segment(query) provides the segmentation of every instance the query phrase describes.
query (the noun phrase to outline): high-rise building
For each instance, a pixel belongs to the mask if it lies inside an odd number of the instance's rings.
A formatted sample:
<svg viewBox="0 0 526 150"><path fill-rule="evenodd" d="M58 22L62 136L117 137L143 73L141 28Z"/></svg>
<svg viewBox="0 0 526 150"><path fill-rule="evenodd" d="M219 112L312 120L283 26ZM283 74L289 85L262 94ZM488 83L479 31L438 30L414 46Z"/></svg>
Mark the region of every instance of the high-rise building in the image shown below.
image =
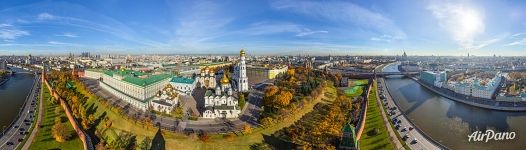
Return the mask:
<svg viewBox="0 0 526 150"><path fill-rule="evenodd" d="M245 51L242 49L241 48L240 54L240 58L239 62L235 68L234 76L234 80L235 80L237 86L237 90L240 92L244 92L248 91L248 78L246 74L245 54Z"/></svg>
<svg viewBox="0 0 526 150"><path fill-rule="evenodd" d="M32 57L30 53L27 58L25 63L28 64L32 64Z"/></svg>
<svg viewBox="0 0 526 150"><path fill-rule="evenodd" d="M7 60L3 60L1 61L0 62L0 70L7 70L7 64L8 64Z"/></svg>
<svg viewBox="0 0 526 150"><path fill-rule="evenodd" d="M88 58L90 57L90 53L88 52L82 52L81 55L81 57Z"/></svg>

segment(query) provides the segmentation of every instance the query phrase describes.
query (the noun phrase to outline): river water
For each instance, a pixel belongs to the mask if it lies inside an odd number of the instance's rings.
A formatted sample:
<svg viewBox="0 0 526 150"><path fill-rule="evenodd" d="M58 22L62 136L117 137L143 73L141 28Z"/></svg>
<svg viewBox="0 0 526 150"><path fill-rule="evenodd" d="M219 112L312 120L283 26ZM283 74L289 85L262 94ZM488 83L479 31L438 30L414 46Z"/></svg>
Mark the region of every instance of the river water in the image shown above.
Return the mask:
<svg viewBox="0 0 526 150"><path fill-rule="evenodd" d="M386 77L386 83L390 93L401 109L412 121L417 126L427 134L440 143L452 149L524 149L526 144L526 112L508 112L484 109L453 101L428 90L409 78L398 76ZM516 133L515 139L502 141L474 142L468 142L468 136L475 131L481 131L485 132L488 128L497 132L503 132L507 131ZM396 64L385 67L384 71L389 72L398 71Z"/></svg>
<svg viewBox="0 0 526 150"><path fill-rule="evenodd" d="M30 74L16 74L10 78L7 82L0 86L0 132L4 126L8 126L16 117L18 114L30 91L34 81L34 75Z"/></svg>

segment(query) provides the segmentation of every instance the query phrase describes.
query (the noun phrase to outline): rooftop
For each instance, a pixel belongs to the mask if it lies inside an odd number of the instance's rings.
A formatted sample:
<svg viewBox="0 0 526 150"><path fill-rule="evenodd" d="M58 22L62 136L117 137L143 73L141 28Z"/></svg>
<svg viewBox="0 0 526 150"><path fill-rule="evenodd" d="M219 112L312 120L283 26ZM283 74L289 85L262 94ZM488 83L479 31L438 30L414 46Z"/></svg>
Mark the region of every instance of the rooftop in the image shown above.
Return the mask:
<svg viewBox="0 0 526 150"><path fill-rule="evenodd" d="M180 77L175 77L177 76L173 77L172 78L170 82L181 83L187 84L191 84L194 83L195 80L190 78Z"/></svg>
<svg viewBox="0 0 526 150"><path fill-rule="evenodd" d="M153 84L160 81L168 78L172 75L163 73L157 74L143 73L143 72L128 70L107 70L103 72L110 76L118 75L122 77L122 81L124 81L133 84L143 87Z"/></svg>

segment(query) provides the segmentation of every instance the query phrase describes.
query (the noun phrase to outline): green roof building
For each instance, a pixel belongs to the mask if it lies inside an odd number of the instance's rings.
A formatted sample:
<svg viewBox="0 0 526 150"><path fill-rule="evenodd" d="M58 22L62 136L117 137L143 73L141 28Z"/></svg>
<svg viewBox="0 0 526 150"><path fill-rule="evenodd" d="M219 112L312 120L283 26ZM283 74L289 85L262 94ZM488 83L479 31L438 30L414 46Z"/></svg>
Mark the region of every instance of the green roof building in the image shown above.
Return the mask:
<svg viewBox="0 0 526 150"><path fill-rule="evenodd" d="M121 69L122 70L104 70L101 75L100 84L102 88L116 96L124 101L129 103L133 106L138 108L142 110L147 110L150 100L164 87L169 84L170 80L172 80L172 74L166 73L156 72L152 73L148 73L137 71ZM99 71L89 71L95 73Z"/></svg>
<svg viewBox="0 0 526 150"><path fill-rule="evenodd" d="M347 122L345 126L343 127L342 132L341 143L340 141L339 149L354 150L358 149L358 143L356 139L355 128L349 123L351 122Z"/></svg>

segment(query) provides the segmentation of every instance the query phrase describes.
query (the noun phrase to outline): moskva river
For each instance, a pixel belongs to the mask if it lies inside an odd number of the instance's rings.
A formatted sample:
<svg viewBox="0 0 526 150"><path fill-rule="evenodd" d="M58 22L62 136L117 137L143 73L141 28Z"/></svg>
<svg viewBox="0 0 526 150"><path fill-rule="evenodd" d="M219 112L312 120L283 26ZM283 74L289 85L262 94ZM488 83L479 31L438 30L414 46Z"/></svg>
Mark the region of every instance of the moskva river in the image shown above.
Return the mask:
<svg viewBox="0 0 526 150"><path fill-rule="evenodd" d="M15 74L5 83L2 85L0 85L0 132L5 125L6 127L15 119L18 114L30 91L34 81L34 75L30 74ZM17 71L22 71L20 70L14 70Z"/></svg>
<svg viewBox="0 0 526 150"><path fill-rule="evenodd" d="M524 149L526 142L526 112L508 112L484 109L468 105L450 100L428 90L409 78L398 76L390 76L386 78L386 83L391 95L404 113L411 119L414 124L435 140L452 149L498 149L502 150L507 149ZM485 130L492 130L496 133L501 132L515 132L515 138L512 140L499 140L501 141L489 140L486 144L485 140L480 142L468 142L468 136L477 131L487 132ZM398 71L396 64L385 67L384 71L389 72Z"/></svg>

